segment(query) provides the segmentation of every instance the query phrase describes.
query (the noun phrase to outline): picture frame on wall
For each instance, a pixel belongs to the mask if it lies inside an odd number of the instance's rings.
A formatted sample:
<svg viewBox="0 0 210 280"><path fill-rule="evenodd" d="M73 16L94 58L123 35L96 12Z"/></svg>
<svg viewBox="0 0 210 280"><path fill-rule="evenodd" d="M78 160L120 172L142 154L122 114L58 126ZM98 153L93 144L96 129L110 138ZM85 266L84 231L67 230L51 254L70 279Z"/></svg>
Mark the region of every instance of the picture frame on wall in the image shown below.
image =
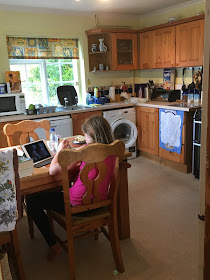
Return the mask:
<svg viewBox="0 0 210 280"><path fill-rule="evenodd" d="M10 93L21 93L22 91L20 75L20 72L18 71L7 71L5 72L6 76L7 92Z"/></svg>

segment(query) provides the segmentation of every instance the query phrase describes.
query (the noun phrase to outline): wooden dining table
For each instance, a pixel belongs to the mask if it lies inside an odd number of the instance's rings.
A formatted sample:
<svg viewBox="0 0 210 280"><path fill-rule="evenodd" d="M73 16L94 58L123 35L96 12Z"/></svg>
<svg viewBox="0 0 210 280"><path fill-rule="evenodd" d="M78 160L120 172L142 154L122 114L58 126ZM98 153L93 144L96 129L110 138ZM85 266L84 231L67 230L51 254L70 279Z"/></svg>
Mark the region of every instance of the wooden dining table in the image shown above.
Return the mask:
<svg viewBox="0 0 210 280"><path fill-rule="evenodd" d="M130 228L129 211L128 188L128 177L127 170L131 165L127 162L127 158L132 155L128 152L125 152L124 156L120 158L119 175L118 177L120 182L119 181L118 204L118 223L119 235L120 239L125 239L130 237ZM51 189L62 186L62 182L61 175L57 175L53 176L49 174L49 166L45 166L40 168L34 168L34 174L24 177L20 178L20 191L22 196L39 192Z"/></svg>

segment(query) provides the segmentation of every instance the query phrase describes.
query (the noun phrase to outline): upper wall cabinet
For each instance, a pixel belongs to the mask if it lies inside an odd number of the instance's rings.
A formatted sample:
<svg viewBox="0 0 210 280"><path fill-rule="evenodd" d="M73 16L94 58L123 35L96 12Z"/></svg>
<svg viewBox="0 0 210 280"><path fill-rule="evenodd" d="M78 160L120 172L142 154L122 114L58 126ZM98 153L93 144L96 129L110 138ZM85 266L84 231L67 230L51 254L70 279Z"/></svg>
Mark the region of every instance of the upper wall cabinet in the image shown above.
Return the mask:
<svg viewBox="0 0 210 280"><path fill-rule="evenodd" d="M184 24L177 25L176 28L176 66L179 67L183 67L198 66L203 65L203 58L204 36L204 20L197 20L199 21L195 21Z"/></svg>
<svg viewBox="0 0 210 280"><path fill-rule="evenodd" d="M175 27L163 28L151 31L144 32L140 34L140 69L162 68L171 67L175 67Z"/></svg>
<svg viewBox="0 0 210 280"><path fill-rule="evenodd" d="M172 27L164 28L154 31L154 68L159 68L174 67L175 63L175 28L174 26Z"/></svg>
<svg viewBox="0 0 210 280"><path fill-rule="evenodd" d="M89 71L99 71L99 64L103 64L104 71L108 65L108 70L112 70L112 59L111 48L112 50L111 41L111 34L107 33L102 33L102 32L94 34L94 30L90 30L90 35L88 32L88 46L89 66ZM104 44L107 48L106 50L102 51L99 50L99 39L103 39Z"/></svg>
<svg viewBox="0 0 210 280"><path fill-rule="evenodd" d="M112 33L112 52L113 66L113 70L133 70L137 69L137 34L121 33Z"/></svg>
<svg viewBox="0 0 210 280"><path fill-rule="evenodd" d="M189 18L174 22L151 27L139 31L139 42L140 48L139 55L140 69L146 69L174 67L187 67L198 66L203 65L203 57L204 35L204 16L200 15L192 18Z"/></svg>
<svg viewBox="0 0 210 280"><path fill-rule="evenodd" d="M139 42L140 48L140 57L139 55L140 61L140 69L148 69L155 68L154 65L154 31L149 31L147 32L141 33L139 39L140 37L140 44Z"/></svg>
<svg viewBox="0 0 210 280"><path fill-rule="evenodd" d="M137 31L133 30L119 29L102 29L99 28L95 29L87 30L86 33L88 37L88 44L89 66L89 71L108 71L105 69L114 70L132 70L137 69ZM99 39L103 39L105 47L103 51L99 48ZM99 69L99 64L103 64L103 70Z"/></svg>

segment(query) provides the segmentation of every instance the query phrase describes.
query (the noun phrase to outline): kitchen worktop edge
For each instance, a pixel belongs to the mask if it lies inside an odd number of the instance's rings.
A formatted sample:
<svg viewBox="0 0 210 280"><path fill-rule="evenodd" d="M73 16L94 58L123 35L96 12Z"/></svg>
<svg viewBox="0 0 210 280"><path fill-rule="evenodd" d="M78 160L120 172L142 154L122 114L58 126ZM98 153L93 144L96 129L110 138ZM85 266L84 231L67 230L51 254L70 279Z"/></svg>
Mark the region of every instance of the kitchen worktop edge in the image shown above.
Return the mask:
<svg viewBox="0 0 210 280"><path fill-rule="evenodd" d="M181 107L175 106L181 103L179 102L165 102L151 101L149 102L141 103L137 103L136 106L145 107L156 108L161 109L176 110L183 111L187 112L194 111L197 109L202 107L201 104L196 104L197 106L193 107L188 108L186 107Z"/></svg>
<svg viewBox="0 0 210 280"><path fill-rule="evenodd" d="M96 111L103 111L111 109L116 109L135 106L136 105L132 103L118 102L111 102L113 103L108 103L104 105L96 107L76 110L63 111L59 111L51 113L38 114L34 115L29 115L25 114L6 116L1 116L0 119L0 123L2 122L19 121L24 120L41 119L51 117L55 117L60 116L69 115L87 112Z"/></svg>

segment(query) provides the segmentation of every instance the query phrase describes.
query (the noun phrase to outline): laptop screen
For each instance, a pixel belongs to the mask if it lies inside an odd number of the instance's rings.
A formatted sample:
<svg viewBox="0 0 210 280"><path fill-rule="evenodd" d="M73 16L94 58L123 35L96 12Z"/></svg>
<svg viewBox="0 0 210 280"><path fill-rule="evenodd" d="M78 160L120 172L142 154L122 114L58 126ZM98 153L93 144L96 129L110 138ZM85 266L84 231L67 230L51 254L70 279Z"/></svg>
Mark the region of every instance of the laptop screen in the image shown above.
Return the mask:
<svg viewBox="0 0 210 280"><path fill-rule="evenodd" d="M48 158L51 158L52 156L45 143L44 140L39 140L34 142L28 143L22 146L23 151L25 152L26 156L28 156L33 159L34 163L35 163L39 162Z"/></svg>

